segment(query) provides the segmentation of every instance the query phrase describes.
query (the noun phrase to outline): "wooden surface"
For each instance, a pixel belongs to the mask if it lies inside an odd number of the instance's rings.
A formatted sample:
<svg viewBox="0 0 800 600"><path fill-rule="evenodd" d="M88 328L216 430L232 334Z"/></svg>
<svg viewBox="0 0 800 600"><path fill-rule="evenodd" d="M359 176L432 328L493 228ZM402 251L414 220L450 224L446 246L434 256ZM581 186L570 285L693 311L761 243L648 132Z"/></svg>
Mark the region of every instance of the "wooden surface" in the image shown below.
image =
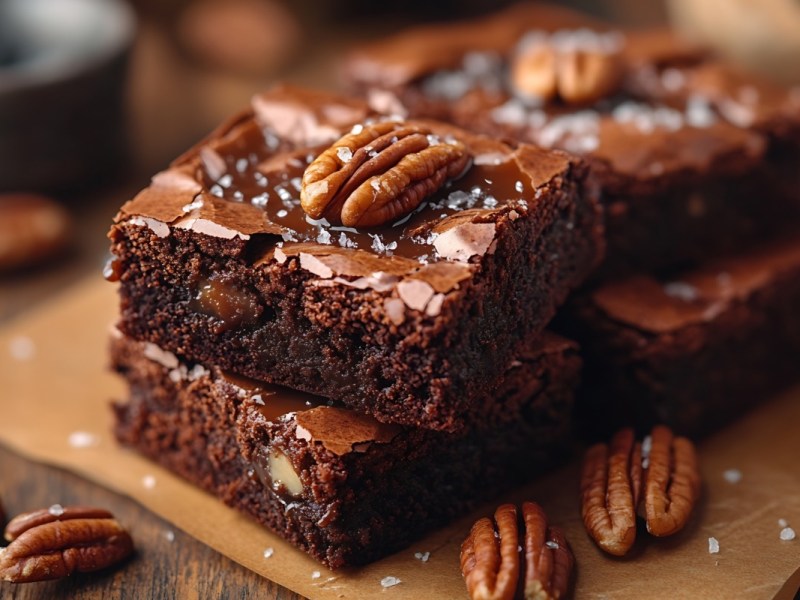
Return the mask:
<svg viewBox="0 0 800 600"><path fill-rule="evenodd" d="M0 582L0 599L23 600L62 598L88 599L103 598L159 599L164 598L254 598L272 600L297 600L301 597L267 580L230 560L178 530L129 499L104 489L72 474L23 459L0 446L0 497L9 517L36 508L47 507L55 503L94 505L108 509L131 531L136 548L135 556L119 566L99 573L79 574L63 580L19 585Z"/></svg>

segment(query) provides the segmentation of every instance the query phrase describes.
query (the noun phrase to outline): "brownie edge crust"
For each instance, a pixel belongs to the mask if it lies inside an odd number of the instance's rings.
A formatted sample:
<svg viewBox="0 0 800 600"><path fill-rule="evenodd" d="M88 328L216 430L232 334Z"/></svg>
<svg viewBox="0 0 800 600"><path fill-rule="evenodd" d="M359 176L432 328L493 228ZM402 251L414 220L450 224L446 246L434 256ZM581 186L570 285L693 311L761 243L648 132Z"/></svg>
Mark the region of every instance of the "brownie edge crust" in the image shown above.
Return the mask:
<svg viewBox="0 0 800 600"><path fill-rule="evenodd" d="M178 361L174 354L117 334L112 340L112 365L130 387L128 401L114 405L117 439L245 513L331 568L368 563L410 544L426 532L457 517L494 494L527 479L568 456L571 410L581 362L575 344L551 334L546 335L513 363L495 400L513 412L513 419L496 419L490 431L465 435L443 433L384 424L350 410L328 406L318 398Z"/></svg>

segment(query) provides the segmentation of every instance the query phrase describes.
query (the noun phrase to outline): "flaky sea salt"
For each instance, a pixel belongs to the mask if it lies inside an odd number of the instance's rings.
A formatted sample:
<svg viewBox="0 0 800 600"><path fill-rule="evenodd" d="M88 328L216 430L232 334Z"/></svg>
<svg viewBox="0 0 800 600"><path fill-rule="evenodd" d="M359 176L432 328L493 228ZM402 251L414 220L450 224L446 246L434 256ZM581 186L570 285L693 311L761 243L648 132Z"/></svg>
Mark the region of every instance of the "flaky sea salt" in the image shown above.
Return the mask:
<svg viewBox="0 0 800 600"><path fill-rule="evenodd" d="M698 292L695 287L685 282L677 281L671 282L664 285L664 292L670 297L682 300L686 302L691 302L697 300L698 296Z"/></svg>
<svg viewBox="0 0 800 600"><path fill-rule="evenodd" d="M719 553L720 549L719 543L717 539L713 537L708 537L708 552L711 554L715 554Z"/></svg>
<svg viewBox="0 0 800 600"><path fill-rule="evenodd" d="M218 179L217 183L221 186L225 188L227 188L231 186L233 181L233 177L229 174L224 175Z"/></svg>
<svg viewBox="0 0 800 600"><path fill-rule="evenodd" d="M345 146L337 147L337 157L344 163L348 163L352 158L353 154L351 149Z"/></svg>
<svg viewBox="0 0 800 600"><path fill-rule="evenodd" d="M60 516L64 514L65 510L61 504L52 504L48 509L48 513L56 517Z"/></svg>
<svg viewBox="0 0 800 600"><path fill-rule="evenodd" d="M82 431L76 431L69 434L68 439L68 443L71 447L78 448L87 448L99 444L99 437L93 433Z"/></svg>
<svg viewBox="0 0 800 600"><path fill-rule="evenodd" d="M795 540L796 534L794 530L790 527L784 527L779 534L782 541L790 541Z"/></svg>
<svg viewBox="0 0 800 600"><path fill-rule="evenodd" d="M428 561L430 556L430 552L425 551L427 552L415 552L414 557L422 562L426 562Z"/></svg>
<svg viewBox="0 0 800 600"><path fill-rule="evenodd" d="M171 530L167 530L164 532L164 536L167 541L171 543L174 542L175 538L175 533Z"/></svg>
<svg viewBox="0 0 800 600"><path fill-rule="evenodd" d="M142 485L147 489L152 489L154 488L156 484L156 480L154 476L150 475L147 475L142 478Z"/></svg>
<svg viewBox="0 0 800 600"><path fill-rule="evenodd" d="M274 549L271 547L269 547L264 550L263 555L264 558L267 559L272 557L274 553Z"/></svg>
<svg viewBox="0 0 800 600"><path fill-rule="evenodd" d="M265 192L257 195L251 198L251 203L255 206L260 208L264 208L268 205L269 199L269 194Z"/></svg>
<svg viewBox="0 0 800 600"><path fill-rule="evenodd" d="M686 121L690 126L698 128L703 128L710 127L718 120L715 113L706 99L700 96L692 96L687 100L686 111Z"/></svg>
<svg viewBox="0 0 800 600"><path fill-rule="evenodd" d="M401 581L399 578L391 576L387 576L382 578L380 583L383 588L387 588L395 586L401 583Z"/></svg>
<svg viewBox="0 0 800 600"><path fill-rule="evenodd" d="M327 245L331 244L331 235L329 231L323 228L318 234L316 239L317 243Z"/></svg>
<svg viewBox="0 0 800 600"><path fill-rule="evenodd" d="M9 351L13 359L20 361L26 361L31 359L34 357L36 348L32 339L26 336L18 335L9 340Z"/></svg>
<svg viewBox="0 0 800 600"><path fill-rule="evenodd" d="M652 448L652 436L649 435L644 437L641 446L641 454L643 458L648 458Z"/></svg>
<svg viewBox="0 0 800 600"><path fill-rule="evenodd" d="M344 232L341 232L338 239L338 242L341 247L349 248L353 248L357 247L357 243L350 239L348 237Z"/></svg>
<svg viewBox="0 0 800 600"><path fill-rule="evenodd" d="M786 519L780 518L779 520L778 518L778 523L779 527L783 528L788 527L788 522Z"/></svg>
<svg viewBox="0 0 800 600"><path fill-rule="evenodd" d="M546 546L551 549L559 549L560 547L558 543L554 541L550 540L549 540L545 542Z"/></svg>
<svg viewBox="0 0 800 600"><path fill-rule="evenodd" d="M322 576L321 575L320 571L313 571L311 575L311 579L314 580L318 579Z"/></svg>
<svg viewBox="0 0 800 600"><path fill-rule="evenodd" d="M737 469L729 469L723 472L723 477L728 483L735 484L740 482L742 478L742 473Z"/></svg>

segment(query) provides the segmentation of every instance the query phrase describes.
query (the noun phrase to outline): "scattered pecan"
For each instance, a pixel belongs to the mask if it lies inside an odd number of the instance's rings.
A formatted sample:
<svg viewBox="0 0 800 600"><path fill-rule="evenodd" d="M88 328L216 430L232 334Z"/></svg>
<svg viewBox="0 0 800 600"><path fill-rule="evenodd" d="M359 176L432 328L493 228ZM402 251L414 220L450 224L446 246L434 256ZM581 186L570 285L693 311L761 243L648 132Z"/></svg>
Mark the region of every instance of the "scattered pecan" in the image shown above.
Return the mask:
<svg viewBox="0 0 800 600"><path fill-rule="evenodd" d="M471 600L510 600L514 598L519 585L521 565L520 550L520 525L518 521L516 505L504 504L497 509L493 520L484 517L474 524L468 537L461 547L461 568ZM526 501L522 506L522 529L524 538L525 568L523 587L526 599L548 600L564 597L568 591L574 558L562 531L554 527L548 527L544 513L539 505Z"/></svg>
<svg viewBox="0 0 800 600"><path fill-rule="evenodd" d="M636 534L636 512L641 490L642 478L641 444L635 442L634 432L630 429L623 429L616 433L612 439L610 447L602 443L592 446L585 455L581 477L582 515L585 526L590 535L602 549L613 555L622 556L632 547Z"/></svg>
<svg viewBox="0 0 800 600"><path fill-rule="evenodd" d="M560 100L569 104L589 104L614 93L620 85L624 71L622 54L610 44L581 44L576 31L576 41L558 43L553 35L540 34L522 46L511 66L511 83L520 94L545 101Z"/></svg>
<svg viewBox="0 0 800 600"><path fill-rule="evenodd" d="M87 572L106 568L128 557L133 551L132 539L107 510L85 507L70 507L64 508L56 505L48 509L43 509L15 517L6 527L5 538L12 543L0 553L0 580L21 583L61 578L76 572Z"/></svg>
<svg viewBox="0 0 800 600"><path fill-rule="evenodd" d="M408 214L418 207L425 198L440 188L447 180L460 176L471 162L465 145L455 140L441 141L424 128L414 124L386 121L356 127L317 157L307 168L303 175L301 193L301 206L307 214L316 219L325 218L331 222L352 227L367 227L381 225Z"/></svg>
<svg viewBox="0 0 800 600"><path fill-rule="evenodd" d="M699 496L701 483L696 451L693 443L686 438L674 436L671 430L663 426L655 426L651 434L652 443L649 455L649 463L645 476L645 491L644 498L647 529L654 536L667 536L675 533L685 526Z"/></svg>

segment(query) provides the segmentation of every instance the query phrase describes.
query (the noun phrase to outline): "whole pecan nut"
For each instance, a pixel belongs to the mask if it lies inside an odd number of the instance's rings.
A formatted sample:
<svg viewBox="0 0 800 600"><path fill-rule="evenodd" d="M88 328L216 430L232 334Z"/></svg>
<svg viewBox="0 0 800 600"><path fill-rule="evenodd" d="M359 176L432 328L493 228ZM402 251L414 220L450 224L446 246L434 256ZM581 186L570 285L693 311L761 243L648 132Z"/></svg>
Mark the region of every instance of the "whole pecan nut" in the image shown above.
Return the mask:
<svg viewBox="0 0 800 600"><path fill-rule="evenodd" d="M523 587L526 599L547 600L561 598L567 595L574 563L574 557L562 531L555 527L549 527L543 511L539 505L531 502L524 502L522 506L522 524L519 523L516 505L503 504L495 511L494 520L484 517L474 524L469 535L461 547L461 568L471 600L513 600L520 583L520 572L522 568L520 553L521 546L525 558ZM523 545L520 544L520 526L523 533Z"/></svg>
<svg viewBox="0 0 800 600"><path fill-rule="evenodd" d="M633 429L622 429L613 436L610 446L600 443L589 448L584 459L581 478L582 516L587 531L599 546L608 553L619 556L626 554L633 544L636 536L636 513L641 491L642 476L641 444L636 442Z"/></svg>
<svg viewBox="0 0 800 600"><path fill-rule="evenodd" d="M643 444L636 442L632 429L623 429L615 434L609 447L604 444L597 444L588 449L584 459L581 484L583 521L589 534L603 550L618 556L624 555L634 543L636 532L636 516L642 503L648 532L656 536L666 536L677 532L685 526L699 497L701 481L695 447L688 438L674 436L671 430L664 426L656 426Z"/></svg>
<svg viewBox="0 0 800 600"><path fill-rule="evenodd" d="M301 206L308 215L316 219L325 218L331 222L351 227L368 227L380 225L409 214L448 180L461 176L472 160L464 144L456 140L442 140L423 127L410 123L385 121L372 124L358 125L318 156L306 169L302 178Z"/></svg>
<svg viewBox="0 0 800 600"><path fill-rule="evenodd" d="M647 529L654 536L667 536L675 533L685 526L699 497L701 482L696 451L693 443L686 438L674 436L671 430L663 426L655 426L651 434L651 445L648 458L648 466L645 473L645 487L644 498Z"/></svg>
<svg viewBox="0 0 800 600"><path fill-rule="evenodd" d="M11 542L0 554L0 580L18 583L41 581L64 577L76 572L89 572L105 568L121 561L133 553L133 543L129 534L112 516L108 511L87 507L73 507L63 508L55 504L53 507L24 514L11 520L5 530L5 538Z"/></svg>
<svg viewBox="0 0 800 600"><path fill-rule="evenodd" d="M595 34L587 31L565 32L550 35L538 32L521 43L520 48L511 65L511 83L519 94L545 101L560 100L569 104L589 104L614 93L618 88L622 80L624 68L618 37L611 34Z"/></svg>

